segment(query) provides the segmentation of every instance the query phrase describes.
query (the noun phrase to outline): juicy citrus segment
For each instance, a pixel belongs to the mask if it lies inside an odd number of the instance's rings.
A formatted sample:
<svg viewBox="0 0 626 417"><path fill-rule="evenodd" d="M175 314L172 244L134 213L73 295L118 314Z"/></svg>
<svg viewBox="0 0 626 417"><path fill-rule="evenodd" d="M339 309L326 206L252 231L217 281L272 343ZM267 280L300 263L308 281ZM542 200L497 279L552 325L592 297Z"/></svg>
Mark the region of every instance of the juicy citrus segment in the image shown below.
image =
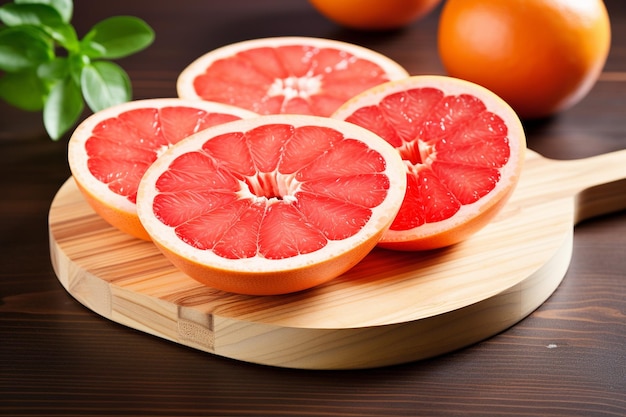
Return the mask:
<svg viewBox="0 0 626 417"><path fill-rule="evenodd" d="M235 114L211 113L197 108L177 106L179 107L147 108L126 111L116 117L101 121L93 130L91 135L84 144L87 153L89 170L98 180L108 185L112 192L125 196L134 204L139 181L143 173L162 151L182 139L209 126L239 119Z"/></svg>
<svg viewBox="0 0 626 417"><path fill-rule="evenodd" d="M94 210L113 226L136 237L150 240L138 218L135 207L137 188L144 173L162 152L182 139L210 126L257 115L242 109L217 103L190 101L179 99L152 99L125 103L94 114L81 123L70 139L68 151L69 163L74 179Z"/></svg>
<svg viewBox="0 0 626 417"><path fill-rule="evenodd" d="M369 88L387 81L408 76L407 71L389 58L368 49L342 42L316 38L296 37L281 37L251 40L228 45L205 54L192 63L180 74L177 84L179 97L214 101L239 106L261 114L304 114L328 116L348 99Z"/></svg>
<svg viewBox="0 0 626 417"><path fill-rule="evenodd" d="M406 182L403 163L398 153L380 137L367 130L346 122L322 117L298 115L268 115L212 127L182 141L165 152L147 171L139 187L137 205L139 217L155 243L177 267L204 284L227 291L250 294L276 294L302 290L334 278L353 266L371 250L391 223L402 203Z"/></svg>
<svg viewBox="0 0 626 417"><path fill-rule="evenodd" d="M384 247L409 250L430 249L449 245L465 239L485 225L505 202L517 183L524 157L525 138L520 121L510 107L491 92L477 85L449 77L433 76L417 76L381 85L359 95L340 108L333 116L364 127L378 134L395 147L405 162L407 181L406 195L399 213L379 244Z"/></svg>

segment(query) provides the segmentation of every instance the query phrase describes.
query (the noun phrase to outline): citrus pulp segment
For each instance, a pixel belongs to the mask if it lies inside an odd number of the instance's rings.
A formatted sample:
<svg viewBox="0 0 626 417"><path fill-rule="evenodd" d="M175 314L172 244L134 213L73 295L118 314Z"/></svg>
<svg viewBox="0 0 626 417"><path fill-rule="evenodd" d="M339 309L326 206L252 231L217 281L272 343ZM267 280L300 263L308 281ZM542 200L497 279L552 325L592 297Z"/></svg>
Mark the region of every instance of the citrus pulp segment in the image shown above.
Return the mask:
<svg viewBox="0 0 626 417"><path fill-rule="evenodd" d="M124 103L93 114L82 122L73 133L68 143L68 159L72 175L84 196L97 213L113 226L136 237L146 240L150 239L137 217L136 208L136 194L139 182L146 169L165 150L182 139L210 126L257 115L243 109L218 103L185 100L174 98L141 100Z"/></svg>
<svg viewBox="0 0 626 417"><path fill-rule="evenodd" d="M517 184L523 163L526 144L522 126L515 112L500 98L488 90L473 83L445 76L416 76L375 87L357 96L344 105L332 116L364 127L378 134L398 150L404 160L407 183L406 195L398 216L378 244L383 247L402 250L424 250L447 246L464 240L488 223L503 206Z"/></svg>
<svg viewBox="0 0 626 417"><path fill-rule="evenodd" d="M177 81L178 95L183 98L200 99L221 102L242 107L260 114L277 114L286 113L328 116L352 96L378 84L408 76L407 71L388 57L366 48L352 44L328 39L303 37L278 37L250 40L232 44L216 49L198 58L182 71Z"/></svg>
<svg viewBox="0 0 626 417"><path fill-rule="evenodd" d="M169 149L148 169L140 185L137 200L138 215L153 241L178 268L205 285L231 292L260 295L287 293L306 289L330 280L351 268L371 250L391 223L403 200L406 183L403 163L397 151L378 136L365 129L339 120L309 115L267 115L212 127L192 136Z"/></svg>

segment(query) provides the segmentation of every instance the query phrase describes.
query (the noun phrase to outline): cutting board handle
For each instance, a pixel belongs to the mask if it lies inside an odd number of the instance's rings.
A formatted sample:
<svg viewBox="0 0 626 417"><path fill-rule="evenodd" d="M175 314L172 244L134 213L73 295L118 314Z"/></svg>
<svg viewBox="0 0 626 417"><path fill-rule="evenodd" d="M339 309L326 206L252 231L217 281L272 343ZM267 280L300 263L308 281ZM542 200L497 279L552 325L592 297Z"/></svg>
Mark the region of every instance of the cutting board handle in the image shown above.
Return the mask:
<svg viewBox="0 0 626 417"><path fill-rule="evenodd" d="M529 156L526 160L526 165L533 165L531 169L526 169L522 175L530 175L534 177L531 181L526 181L526 184L532 184L532 189L524 190L530 201L525 202L533 205L532 199L541 201L575 197L576 206L575 223L589 218L626 209L626 149L613 152L575 160L556 160L544 158L530 151Z"/></svg>

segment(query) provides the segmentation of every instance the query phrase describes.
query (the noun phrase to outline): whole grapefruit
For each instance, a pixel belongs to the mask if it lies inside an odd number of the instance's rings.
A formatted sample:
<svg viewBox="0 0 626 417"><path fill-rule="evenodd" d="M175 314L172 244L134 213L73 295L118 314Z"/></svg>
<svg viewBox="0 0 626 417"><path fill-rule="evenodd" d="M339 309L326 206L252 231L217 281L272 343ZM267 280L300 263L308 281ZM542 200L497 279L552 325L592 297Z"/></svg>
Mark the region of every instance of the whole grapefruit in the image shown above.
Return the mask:
<svg viewBox="0 0 626 417"><path fill-rule="evenodd" d="M449 75L478 83L496 93L511 105L522 118L536 118L549 116L573 106L589 92L599 77L609 52L611 33L609 16L602 0L448 0L441 12L438 33L438 49L443 64Z"/></svg>
<svg viewBox="0 0 626 417"><path fill-rule="evenodd" d="M354 29L363 30L389 30L398 29L411 23L425 16L439 4L442 0L339 0L308 0L322 15L340 25Z"/></svg>

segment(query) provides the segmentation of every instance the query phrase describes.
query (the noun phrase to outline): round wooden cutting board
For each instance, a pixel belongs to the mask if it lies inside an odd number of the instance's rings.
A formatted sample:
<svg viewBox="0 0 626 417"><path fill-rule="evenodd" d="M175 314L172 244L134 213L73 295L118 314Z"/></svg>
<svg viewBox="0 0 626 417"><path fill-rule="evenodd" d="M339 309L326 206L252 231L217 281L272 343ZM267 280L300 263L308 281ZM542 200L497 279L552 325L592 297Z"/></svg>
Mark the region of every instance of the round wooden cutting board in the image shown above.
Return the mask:
<svg viewBox="0 0 626 417"><path fill-rule="evenodd" d="M376 249L350 271L329 283L307 291L279 296L246 296L227 293L203 286L179 271L166 260L152 243L135 239L109 226L88 206L71 178L62 186L52 203L49 215L51 258L58 279L71 295L91 310L118 323L188 346L225 357L274 366L313 369L367 368L407 362L442 354L485 339L517 323L542 304L556 289L566 273L572 252L573 226L582 219L626 208L626 149L614 153L573 161L548 160L529 150L520 183L502 212L485 228L465 242L442 250L406 253Z"/></svg>

